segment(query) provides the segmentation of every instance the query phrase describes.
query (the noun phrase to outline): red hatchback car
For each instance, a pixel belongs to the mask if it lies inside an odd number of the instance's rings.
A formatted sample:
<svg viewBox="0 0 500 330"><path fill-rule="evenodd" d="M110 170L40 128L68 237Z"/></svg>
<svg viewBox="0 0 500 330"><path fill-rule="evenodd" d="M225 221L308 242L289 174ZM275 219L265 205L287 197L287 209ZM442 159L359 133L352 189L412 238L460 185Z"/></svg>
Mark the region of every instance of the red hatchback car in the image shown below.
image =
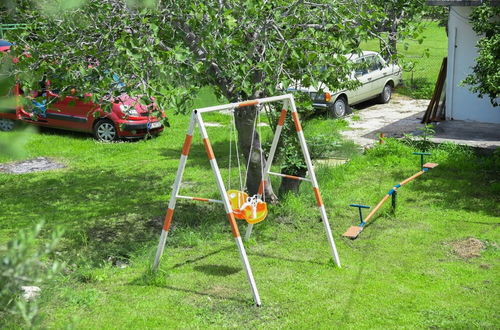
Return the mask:
<svg viewBox="0 0 500 330"><path fill-rule="evenodd" d="M0 112L0 130L11 130L14 126L15 119L35 125L68 130L93 133L97 140L109 142L122 138L139 138L149 135L157 135L163 131L162 118L157 118L150 113L159 111L154 103L150 105L152 111L138 102L138 98L134 98L124 94L119 97L115 98L110 111L106 112L98 105L85 98L70 96L61 97L52 91L47 84L46 91L30 92L34 96L43 96L43 102L32 101L31 111L27 111L23 106L19 105L14 109ZM23 92L18 84L10 92L10 96L22 97ZM10 47L0 40L0 52L7 52ZM161 111L162 117L165 117L164 112Z"/></svg>

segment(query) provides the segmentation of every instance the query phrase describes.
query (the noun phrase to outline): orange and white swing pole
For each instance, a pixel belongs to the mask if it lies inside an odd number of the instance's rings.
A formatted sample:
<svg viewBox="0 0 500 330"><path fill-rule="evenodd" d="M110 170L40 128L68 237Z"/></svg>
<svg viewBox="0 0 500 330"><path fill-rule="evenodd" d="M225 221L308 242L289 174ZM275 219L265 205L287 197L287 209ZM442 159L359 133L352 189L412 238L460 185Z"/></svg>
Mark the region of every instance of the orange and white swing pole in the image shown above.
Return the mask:
<svg viewBox="0 0 500 330"><path fill-rule="evenodd" d="M216 177L216 182L224 204L225 209L232 232L234 238L239 251L240 257L244 267L250 286L253 295L254 301L257 306L261 306L261 301L245 249L243 244L232 208L221 176L220 171L211 146L201 115L195 110L196 114L196 118L199 126L206 152L208 156L212 169Z"/></svg>
<svg viewBox="0 0 500 330"><path fill-rule="evenodd" d="M175 181L173 186L169 204L153 266L154 271L158 268L159 262L163 253L166 241L169 231L174 211L177 198L191 199L194 200L217 203L222 201L202 198L197 198L186 196L179 196L178 194L189 151L191 145L194 128L196 124L198 124L208 158L215 176L217 185L225 208L232 233L239 251L240 257L244 267L250 286L253 295L254 301L257 306L261 306L261 301L245 249L243 245L239 231L226 191L222 178L220 174L220 170L217 163L199 110L194 110L192 114L190 123L184 144Z"/></svg>
<svg viewBox="0 0 500 330"><path fill-rule="evenodd" d="M340 259L339 258L337 249L333 238L330 226L317 181L312 163L305 139L293 97L289 101L291 110L292 117L294 121L300 145L304 156L308 171L309 176L312 183L313 189L316 199L317 203L325 229L330 248L335 264L339 267L341 267Z"/></svg>
<svg viewBox="0 0 500 330"><path fill-rule="evenodd" d="M170 199L162 231L153 266L153 270L156 270L158 268L159 262L163 253L167 237L169 232L179 190L188 156L192 140L194 130L196 123L196 119L194 111L191 116L190 122L181 154L179 164Z"/></svg>

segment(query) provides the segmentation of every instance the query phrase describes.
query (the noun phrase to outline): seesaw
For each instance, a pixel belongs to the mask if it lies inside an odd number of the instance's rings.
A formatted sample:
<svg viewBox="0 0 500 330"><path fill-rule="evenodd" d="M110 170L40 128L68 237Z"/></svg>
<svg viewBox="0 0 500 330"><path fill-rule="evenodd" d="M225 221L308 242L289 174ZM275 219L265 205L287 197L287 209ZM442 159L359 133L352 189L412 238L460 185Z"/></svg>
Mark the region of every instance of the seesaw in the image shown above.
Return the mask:
<svg viewBox="0 0 500 330"><path fill-rule="evenodd" d="M430 169L437 167L439 165L436 163L424 163L424 156L431 155L430 153L414 152L413 154L421 156L421 170L412 176L408 178L396 185L392 187L389 191L368 215L365 219L363 219L362 208L368 209L371 207L366 205L354 204L350 204L351 207L358 207L359 213L360 223L356 226L350 226L347 230L342 236L354 239L362 232L366 225L370 220L389 198L392 196L392 206L395 211L396 205L397 189L410 182L425 173Z"/></svg>

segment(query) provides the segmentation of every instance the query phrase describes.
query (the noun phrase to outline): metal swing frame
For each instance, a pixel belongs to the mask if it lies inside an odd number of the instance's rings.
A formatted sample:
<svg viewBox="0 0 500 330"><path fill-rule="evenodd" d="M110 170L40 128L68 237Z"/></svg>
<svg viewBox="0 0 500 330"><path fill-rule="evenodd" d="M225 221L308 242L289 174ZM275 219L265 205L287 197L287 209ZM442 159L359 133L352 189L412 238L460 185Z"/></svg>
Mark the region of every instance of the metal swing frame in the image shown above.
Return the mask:
<svg viewBox="0 0 500 330"><path fill-rule="evenodd" d="M268 103L282 101L283 105L275 132L269 155L267 159L263 177L259 187L259 195L263 194L266 183L270 181L268 176L273 175L311 182L313 190L325 230L331 253L336 266L341 267L340 261L327 216L308 149L292 94L278 96L258 99L242 102L203 108L193 110L184 144L182 150L179 164L168 207L153 266L153 271L158 269L172 221L177 199L185 199L223 204L225 209L230 226L249 282L255 305L261 306L261 300L235 218L217 162L202 118L203 113L225 110L232 110L243 107L262 105ZM193 137L195 126L199 127L201 135L210 164L213 171L221 198L221 200L178 195L182 180ZM308 170L309 178L305 178L270 172L271 167L285 120L289 111L294 122L301 148ZM245 237L249 238L254 227L249 223Z"/></svg>

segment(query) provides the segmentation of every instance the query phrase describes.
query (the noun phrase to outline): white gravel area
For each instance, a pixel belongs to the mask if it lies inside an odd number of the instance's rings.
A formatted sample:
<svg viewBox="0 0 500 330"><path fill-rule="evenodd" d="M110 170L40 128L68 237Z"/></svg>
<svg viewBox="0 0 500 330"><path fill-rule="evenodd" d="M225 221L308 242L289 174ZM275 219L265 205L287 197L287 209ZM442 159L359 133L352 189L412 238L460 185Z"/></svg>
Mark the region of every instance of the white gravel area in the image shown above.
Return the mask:
<svg viewBox="0 0 500 330"><path fill-rule="evenodd" d="M342 131L342 134L346 139L351 140L364 147L368 147L378 142L381 132L387 137L401 137L406 133L415 133L420 128L424 126L420 122L429 103L429 100L413 99L393 93L393 97L389 103L385 104L378 104L374 101L368 101L353 107L353 113L345 118L349 123L351 130Z"/></svg>

